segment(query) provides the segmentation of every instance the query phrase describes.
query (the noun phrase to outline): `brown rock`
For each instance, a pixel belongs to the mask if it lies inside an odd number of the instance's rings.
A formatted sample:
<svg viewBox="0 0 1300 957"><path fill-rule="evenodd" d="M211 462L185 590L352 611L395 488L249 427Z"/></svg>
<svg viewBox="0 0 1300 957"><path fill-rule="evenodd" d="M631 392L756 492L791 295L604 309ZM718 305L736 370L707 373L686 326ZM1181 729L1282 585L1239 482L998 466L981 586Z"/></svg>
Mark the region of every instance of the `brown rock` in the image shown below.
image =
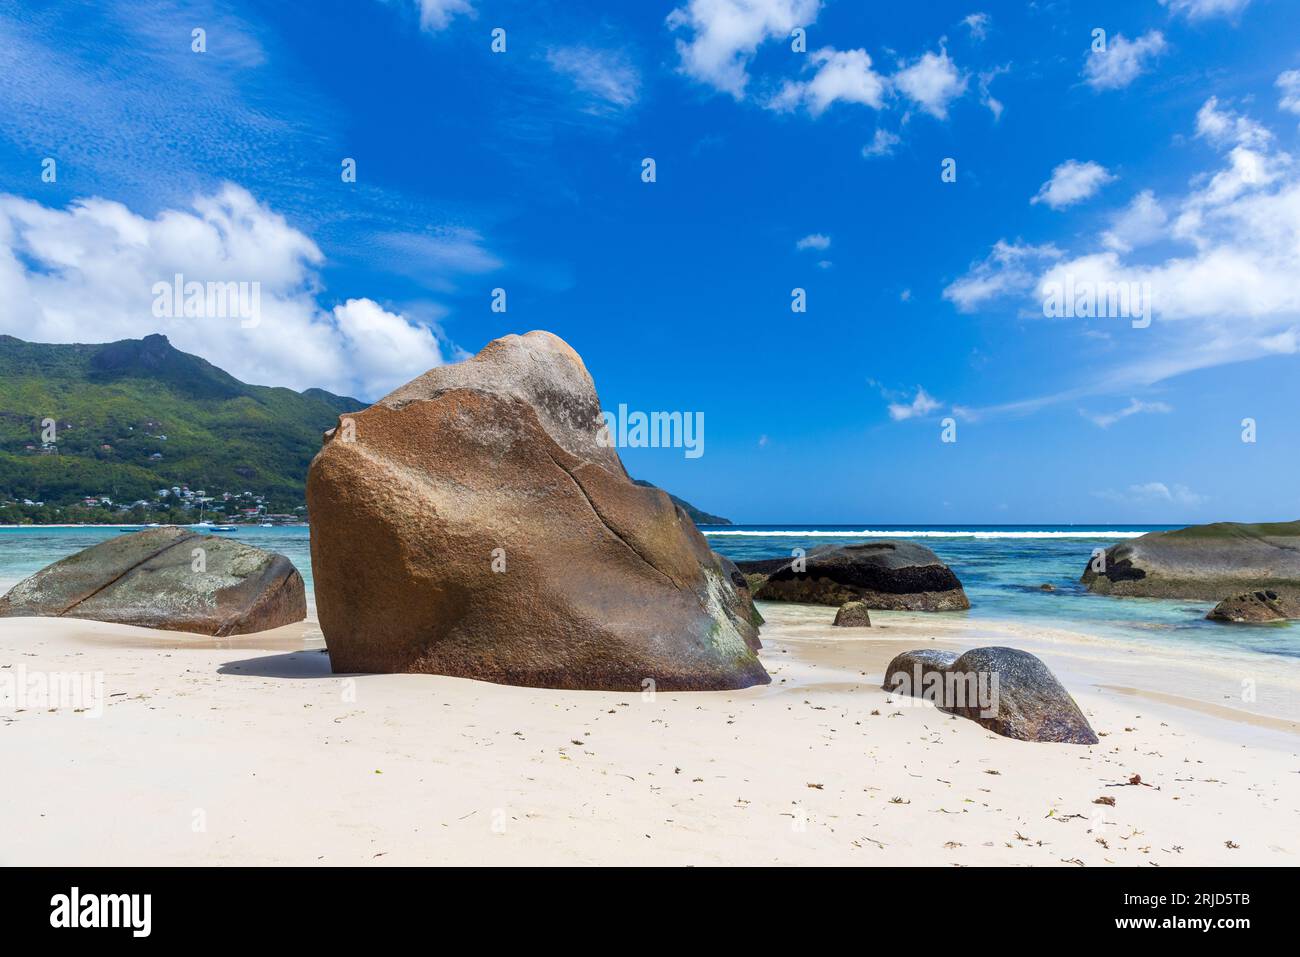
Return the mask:
<svg viewBox="0 0 1300 957"><path fill-rule="evenodd" d="M869 627L871 623L867 606L859 601L852 601L841 605L836 614L833 625L843 627Z"/></svg>
<svg viewBox="0 0 1300 957"><path fill-rule="evenodd" d="M1290 596L1281 595L1271 590L1258 590L1227 598L1220 602L1206 617L1211 620L1239 623L1265 623L1300 618L1300 603Z"/></svg>
<svg viewBox="0 0 1300 957"><path fill-rule="evenodd" d="M163 527L120 535L56 562L18 584L0 600L0 617L27 616L79 618L222 637L252 633L303 620L306 616L305 588L300 574L286 557L249 546L233 539L201 535L179 527Z"/></svg>
<svg viewBox="0 0 1300 957"><path fill-rule="evenodd" d="M962 654L926 649L904 652L894 658L886 670L883 687L888 691L925 699L943 711L970 719L1000 735L1027 741L1085 744L1098 744L1098 738L1073 699L1042 661L1028 652L997 646L973 649Z"/></svg>
<svg viewBox="0 0 1300 957"><path fill-rule="evenodd" d="M661 490L633 485L613 448L602 441L598 398L578 353L549 332L497 339L470 361L433 370L361 412L343 417L309 468L307 495L313 524L311 546L319 618L335 672L409 672L441 674L537 687L642 690L648 678L659 690L736 689L770 681L755 653L758 641L751 609L692 522Z"/></svg>

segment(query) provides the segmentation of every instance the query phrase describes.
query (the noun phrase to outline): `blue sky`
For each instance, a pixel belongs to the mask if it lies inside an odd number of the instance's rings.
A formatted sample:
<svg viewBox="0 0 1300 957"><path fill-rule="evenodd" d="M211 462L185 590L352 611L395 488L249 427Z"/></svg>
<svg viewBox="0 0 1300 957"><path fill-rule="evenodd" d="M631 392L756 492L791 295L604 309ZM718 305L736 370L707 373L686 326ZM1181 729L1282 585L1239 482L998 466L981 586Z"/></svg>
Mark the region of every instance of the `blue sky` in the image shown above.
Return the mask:
<svg viewBox="0 0 1300 957"><path fill-rule="evenodd" d="M670 0L624 5L408 0L259 4L22 4L0 3L0 332L43 341L101 341L159 331L248 381L376 396L437 362L454 361L503 333L551 329L581 352L608 407L704 413L705 455L688 459L681 449L624 449L629 469L708 509L744 522L1083 523L1290 519L1299 516L1300 180L1300 35L1288 0L873 4L810 0ZM155 318L150 286L172 276L262 283L261 324ZM1128 318L1044 318L1044 290L1065 278L1081 283L1134 282L1152 289L1154 321L1140 329ZM493 288L507 290L507 313L490 310ZM807 312L791 312L793 288L807 290ZM344 158L356 160L356 183L340 178ZM1256 420L1257 441L1242 442L1244 418ZM655 159L656 182L641 181L644 158ZM491 51L493 29L505 30L505 53ZM956 423L956 442L941 442L945 418Z"/></svg>

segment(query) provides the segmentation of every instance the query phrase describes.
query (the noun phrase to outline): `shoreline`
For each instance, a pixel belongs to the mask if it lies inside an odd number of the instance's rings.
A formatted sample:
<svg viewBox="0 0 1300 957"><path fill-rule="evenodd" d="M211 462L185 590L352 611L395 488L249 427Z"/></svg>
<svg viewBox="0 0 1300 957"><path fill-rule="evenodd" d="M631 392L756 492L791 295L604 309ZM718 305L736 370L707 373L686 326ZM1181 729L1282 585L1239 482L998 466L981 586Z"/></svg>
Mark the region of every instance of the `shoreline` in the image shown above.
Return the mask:
<svg viewBox="0 0 1300 957"><path fill-rule="evenodd" d="M886 611L870 629L832 629L832 608L764 603L763 659L773 683L735 692L657 693L541 690L427 675L332 675L314 620L240 638L214 639L68 619L0 619L0 659L33 670L103 673L106 705L98 720L64 710L0 711L0 731L16 773L0 804L14 837L0 853L0 863L115 864L800 864L1151 866L1300 863L1295 821L1300 805L1299 736L1268 694L1250 712L1216 703L1218 668L1126 655L1106 668L1113 646L1068 632L1028 636L1011 624ZM1001 642L1041 654L1102 736L1097 746L1039 744L1000 738L975 724L887 694L878 685L892 655L908 647L960 648ZM91 787L55 790L38 784L74 773ZM1171 680L1191 682L1182 695L1163 689ZM1127 683L1104 680L1118 666Z"/></svg>

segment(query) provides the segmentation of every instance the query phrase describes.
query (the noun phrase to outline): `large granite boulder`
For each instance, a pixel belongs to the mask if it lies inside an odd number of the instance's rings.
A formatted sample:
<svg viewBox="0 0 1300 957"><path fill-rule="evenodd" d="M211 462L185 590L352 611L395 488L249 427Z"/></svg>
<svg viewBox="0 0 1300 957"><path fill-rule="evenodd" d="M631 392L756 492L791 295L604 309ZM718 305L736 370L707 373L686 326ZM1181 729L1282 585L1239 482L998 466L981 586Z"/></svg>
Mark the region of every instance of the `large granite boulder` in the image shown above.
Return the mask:
<svg viewBox="0 0 1300 957"><path fill-rule="evenodd" d="M184 528L162 527L124 534L88 548L51 565L17 584L0 601L0 617L70 617L222 637L252 633L303 620L307 616L304 581L288 558L227 538L199 534Z"/></svg>
<svg viewBox="0 0 1300 957"><path fill-rule="evenodd" d="M731 559L715 551L711 553L720 566L724 574L732 584L739 601L749 620L757 628L763 624L765 620L754 604L748 580ZM762 646L755 634L754 641L754 646L756 650ZM686 515L691 516L689 510Z"/></svg>
<svg viewBox="0 0 1300 957"><path fill-rule="evenodd" d="M1206 616L1209 620L1237 623L1265 623L1300 618L1300 603L1293 597L1284 596L1270 590L1259 590L1227 598L1217 604Z"/></svg>
<svg viewBox="0 0 1300 957"><path fill-rule="evenodd" d="M1269 590L1284 596L1300 596L1300 522L1260 524L1217 523L1143 535L1107 548L1103 563L1090 559L1080 580L1094 593L1122 596L1178 598L1214 601L1250 591Z"/></svg>
<svg viewBox="0 0 1300 957"><path fill-rule="evenodd" d="M604 429L594 384L576 351L548 332L496 339L469 361L432 370L363 411L341 417L309 469L307 488L317 611L335 672L433 673L536 687L625 690L735 689L771 681L756 655L758 639L749 604L689 518L659 489L638 486L629 479Z"/></svg>
<svg viewBox="0 0 1300 957"><path fill-rule="evenodd" d="M850 601L860 601L871 609L922 611L962 610L971 607L958 577L930 549L906 540L888 540L838 546L824 545L809 550L802 560L787 558L737 562L740 570L747 576L759 574L768 576L753 592L757 600L797 602L838 606Z"/></svg>
<svg viewBox="0 0 1300 957"><path fill-rule="evenodd" d="M973 649L959 656L954 653L926 649L900 653L889 664L882 687L888 691L928 700L942 711L970 719L1000 735L1026 741L1086 744L1097 744L1099 739L1070 695L1041 660L1032 654L1011 648L997 646Z"/></svg>

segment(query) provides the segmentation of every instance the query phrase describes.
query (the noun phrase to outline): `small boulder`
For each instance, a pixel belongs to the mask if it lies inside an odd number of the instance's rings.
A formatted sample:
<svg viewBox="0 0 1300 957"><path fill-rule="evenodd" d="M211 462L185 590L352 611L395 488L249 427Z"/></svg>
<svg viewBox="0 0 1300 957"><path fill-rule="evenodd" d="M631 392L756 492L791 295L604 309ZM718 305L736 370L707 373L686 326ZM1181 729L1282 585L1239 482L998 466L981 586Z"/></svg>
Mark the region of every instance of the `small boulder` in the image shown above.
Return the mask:
<svg viewBox="0 0 1300 957"><path fill-rule="evenodd" d="M1098 738L1073 699L1041 660L1025 651L997 646L973 649L961 655L933 650L907 651L895 657L885 671L884 690L929 700L942 711L973 720L997 734L1026 741L1086 744L1098 744Z"/></svg>
<svg viewBox="0 0 1300 957"><path fill-rule="evenodd" d="M870 627L871 623L867 606L859 601L845 602L837 611L833 625L841 627Z"/></svg>
<svg viewBox="0 0 1300 957"><path fill-rule="evenodd" d="M1039 586L1039 590L1045 592L1056 592L1056 585L1049 583L1044 583Z"/></svg>
<svg viewBox="0 0 1300 957"><path fill-rule="evenodd" d="M1264 589L1238 595L1222 600L1206 617L1211 620L1238 623L1265 623L1300 618L1300 603L1271 590Z"/></svg>
<svg viewBox="0 0 1300 957"><path fill-rule="evenodd" d="M227 538L201 535L180 527L160 527L122 535L89 547L47 567L17 584L0 601L0 617L62 617L93 620L223 637L253 633L304 620L307 614L304 581L288 558Z"/></svg>

